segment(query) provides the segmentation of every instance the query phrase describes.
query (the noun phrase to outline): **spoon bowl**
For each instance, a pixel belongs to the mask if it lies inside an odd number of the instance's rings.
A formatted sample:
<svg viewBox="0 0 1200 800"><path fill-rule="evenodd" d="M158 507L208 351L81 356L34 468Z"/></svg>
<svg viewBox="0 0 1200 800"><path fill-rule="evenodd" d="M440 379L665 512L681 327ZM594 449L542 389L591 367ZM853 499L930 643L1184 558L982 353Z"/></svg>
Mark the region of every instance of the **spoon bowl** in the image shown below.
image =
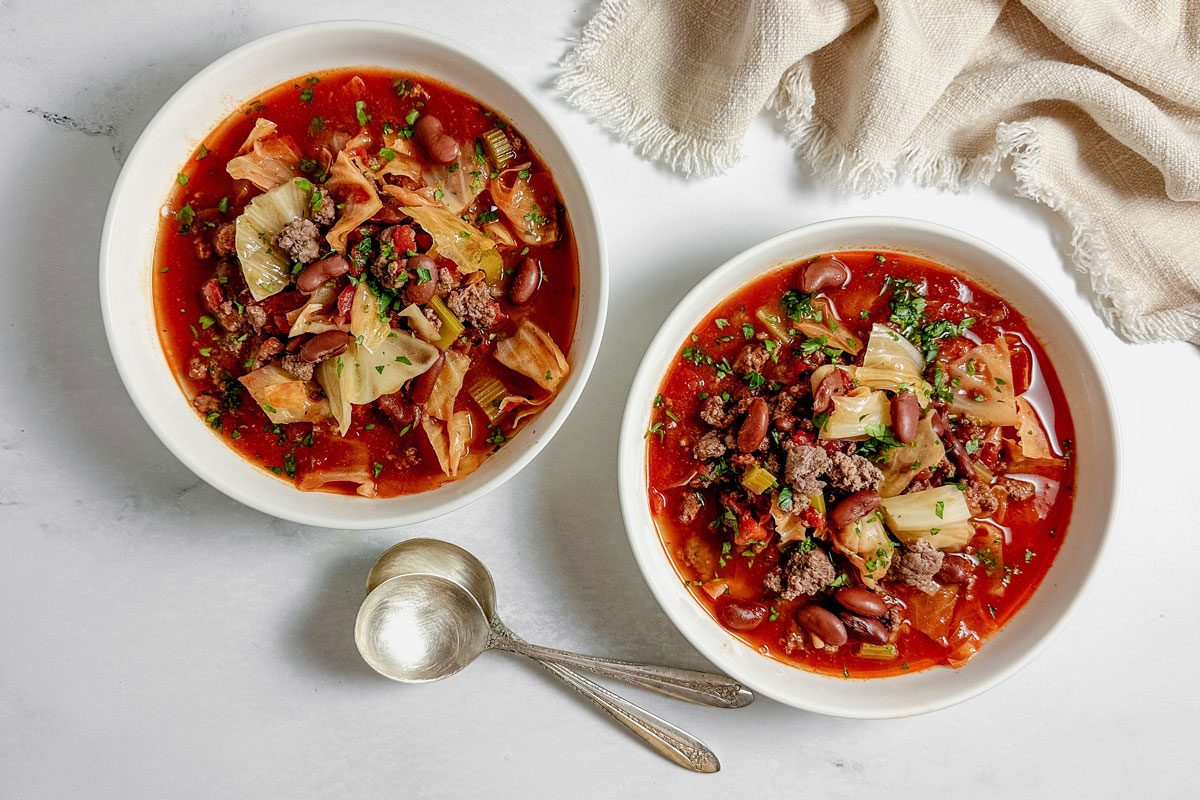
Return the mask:
<svg viewBox="0 0 1200 800"><path fill-rule="evenodd" d="M384 676L400 682L415 683L435 681L457 673L479 656L488 647L489 621L473 596L456 583L441 576L429 574L405 574L390 578L376 585L360 608L355 625L355 638L358 649L369 665Z"/></svg>
<svg viewBox="0 0 1200 800"><path fill-rule="evenodd" d="M385 581L400 575L421 573L440 576L455 583L472 595L489 621L496 615L496 588L492 576L479 559L464 549L449 542L428 538L415 538L398 543L380 555L368 574L366 590L368 594Z"/></svg>

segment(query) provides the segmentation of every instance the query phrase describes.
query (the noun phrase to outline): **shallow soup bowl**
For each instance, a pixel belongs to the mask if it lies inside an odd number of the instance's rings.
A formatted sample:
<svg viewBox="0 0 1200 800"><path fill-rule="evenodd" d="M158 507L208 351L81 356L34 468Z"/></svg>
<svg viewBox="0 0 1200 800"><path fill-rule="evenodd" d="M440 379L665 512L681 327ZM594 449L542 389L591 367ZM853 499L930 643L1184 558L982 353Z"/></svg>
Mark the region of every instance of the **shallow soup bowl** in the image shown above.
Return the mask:
<svg viewBox="0 0 1200 800"><path fill-rule="evenodd" d="M1077 323L1039 280L1005 253L976 238L936 224L899 218L861 217L819 223L782 234L731 259L698 284L674 309L649 347L631 387L620 436L619 479L622 510L632 550L647 583L671 621L713 664L758 692L800 709L851 718L890 718L923 713L958 703L993 687L1028 663L1063 625L1082 598L1110 532L1119 486L1116 420L1106 381L1095 355ZM670 364L691 331L718 304L748 282L772 269L825 252L855 250L903 252L957 269L1001 296L1025 317L1057 371L1075 426L1076 498L1064 542L1047 575L1028 601L962 668L936 667L895 677L848 679L810 672L759 653L721 626L684 585L661 541L650 511L646 457L646 436L655 395Z"/></svg>
<svg viewBox="0 0 1200 800"><path fill-rule="evenodd" d="M591 192L564 138L525 89L493 65L461 45L427 32L381 22L326 22L295 28L247 44L210 65L181 88L154 117L134 147L118 180L108 210L100 256L100 291L107 334L118 370L136 406L165 445L201 478L231 497L264 512L301 523L331 527L365 529L415 523L449 512L501 485L532 460L563 423L584 388L600 344L607 299L607 264ZM250 98L286 80L326 69L355 66L385 68L426 75L456 87L511 119L552 172L574 231L580 273L577 320L569 354L570 372L554 399L510 442L469 475L424 493L379 499L300 490L246 461L208 428L177 383L160 345L152 295L152 267L160 218L176 174L208 132Z"/></svg>

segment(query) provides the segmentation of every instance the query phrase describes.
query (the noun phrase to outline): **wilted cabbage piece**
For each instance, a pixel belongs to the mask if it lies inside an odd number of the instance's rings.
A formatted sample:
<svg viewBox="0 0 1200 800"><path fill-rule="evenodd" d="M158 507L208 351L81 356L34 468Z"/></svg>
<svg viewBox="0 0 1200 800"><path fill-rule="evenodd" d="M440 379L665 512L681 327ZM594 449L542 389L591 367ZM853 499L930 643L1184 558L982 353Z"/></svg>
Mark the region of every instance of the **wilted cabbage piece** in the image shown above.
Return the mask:
<svg viewBox="0 0 1200 800"><path fill-rule="evenodd" d="M503 365L530 378L546 390L553 391L567 374L569 367L564 355L547 332L531 320L522 321L513 335L498 342L495 348L495 358Z"/></svg>
<svg viewBox="0 0 1200 800"><path fill-rule="evenodd" d="M498 282L503 270L503 261L496 248L496 243L454 214L439 206L405 206L402 211L410 216L432 236L437 253L453 261L461 274L483 271L489 283Z"/></svg>
<svg viewBox="0 0 1200 800"><path fill-rule="evenodd" d="M423 175L413 176L419 179L434 192L434 197L450 212L456 215L461 214L483 190L487 176L475 161L475 155L473 150L462 148L457 159L449 164L435 164L425 171Z"/></svg>
<svg viewBox="0 0 1200 800"><path fill-rule="evenodd" d="M336 222L326 235L326 239L332 249L340 253L345 252L347 238L350 232L369 219L382 208L382 204L373 185L351 161L344 151L340 151L332 166L329 179L324 186L333 196L342 208Z"/></svg>
<svg viewBox="0 0 1200 800"><path fill-rule="evenodd" d="M370 403L383 395L398 392L405 382L427 370L438 356L437 348L406 332L393 329L379 315L378 300L363 281L357 287L353 304L361 311L351 319L351 334L356 337L343 354L321 362L316 373L317 379L328 395L332 414L339 423L339 432L344 436L351 422L352 405Z"/></svg>
<svg viewBox="0 0 1200 800"><path fill-rule="evenodd" d="M929 386L922 378L926 363L919 351L905 338L890 328L877 323L873 325L863 363L856 371L855 380L858 384L894 392L913 391L922 406L927 406L929 401Z"/></svg>
<svg viewBox="0 0 1200 800"><path fill-rule="evenodd" d="M866 387L857 387L846 394L832 397L833 408L819 434L820 439L864 439L868 437L868 429L877 426L890 424L890 416L889 403L884 392L870 389Z"/></svg>
<svg viewBox="0 0 1200 800"><path fill-rule="evenodd" d="M381 181L386 176L392 175L406 177L419 182L422 177L422 167L416 156L415 147L411 139L398 136L390 136L384 135L384 146L380 151L378 158L380 165L374 172L375 177Z"/></svg>
<svg viewBox="0 0 1200 800"><path fill-rule="evenodd" d="M330 416L330 405L326 399L320 397L311 382L299 380L277 365L272 364L253 371L238 379L274 424L283 424L297 422L317 422Z"/></svg>
<svg viewBox="0 0 1200 800"><path fill-rule="evenodd" d="M426 416L422 417L421 424L434 451L441 469L449 477L455 477L473 470L477 462L470 462L469 467L465 459L473 434L471 415L469 411L461 411L452 415L446 422Z"/></svg>
<svg viewBox="0 0 1200 800"><path fill-rule="evenodd" d="M426 413L438 419L449 421L454 413L455 401L461 389L467 371L471 363L471 356L449 349L445 354L445 363L435 382L432 392L424 407Z"/></svg>
<svg viewBox="0 0 1200 800"><path fill-rule="evenodd" d="M777 492L772 498L770 509L770 513L774 521L780 544L795 541L800 541L807 537L807 528L800 520L798 516L782 509L778 501Z"/></svg>
<svg viewBox="0 0 1200 800"><path fill-rule="evenodd" d="M953 485L945 485L925 490L884 499L881 506L889 528L905 545L911 545L920 539L926 539L936 548L942 550L959 550L968 543L974 534L974 529L970 523L970 513L963 491Z"/></svg>
<svg viewBox="0 0 1200 800"><path fill-rule="evenodd" d="M226 168L228 174L235 179L246 179L265 192L293 178L300 177L299 163L302 155L290 138L279 135L275 123L259 117L247 139L239 149L237 155L227 163Z"/></svg>
<svg viewBox="0 0 1200 800"><path fill-rule="evenodd" d="M1046 432L1035 410L1024 396L1015 398L1017 413L1017 428L1022 456L1026 459L1051 459L1056 461L1060 460L1052 448Z"/></svg>
<svg viewBox="0 0 1200 800"><path fill-rule="evenodd" d="M430 320L424 316L419 306L415 304L409 304L396 316L406 319L411 330L418 334L424 340L431 343L437 342L440 337L438 330Z"/></svg>
<svg viewBox="0 0 1200 800"><path fill-rule="evenodd" d="M303 491L336 490L330 484L347 483L357 484L356 494L366 497L375 497L377 491L368 448L362 441L346 439L335 439L323 442L312 458L312 463L303 467L298 478L298 488Z"/></svg>
<svg viewBox="0 0 1200 800"><path fill-rule="evenodd" d="M824 341L824 346L841 350L856 356L862 349L862 344L847 327L839 324L830 318L828 325L808 318L790 322L792 326L810 340Z"/></svg>
<svg viewBox="0 0 1200 800"><path fill-rule="evenodd" d="M886 574L891 562L894 546L888 535L879 512L874 512L835 531L833 537L834 548L848 558L858 569L862 582L869 587L874 587Z"/></svg>
<svg viewBox="0 0 1200 800"><path fill-rule="evenodd" d="M978 345L946 365L947 382L951 388L950 410L965 414L985 425L1015 425L1018 419L1013 382L1010 351L1002 336L994 343Z"/></svg>
<svg viewBox="0 0 1200 800"><path fill-rule="evenodd" d="M275 247L274 239L287 224L305 216L307 212L309 193L300 187L300 180L289 180L255 198L245 208L235 223L235 247L244 278L254 299L260 301L284 289L292 281L290 261Z"/></svg>
<svg viewBox="0 0 1200 800"><path fill-rule="evenodd" d="M878 489L882 497L891 497L901 494L911 483L919 472L924 469L932 468L941 462L945 455L945 448L941 439L932 428L931 418L927 416L919 421L916 436L912 442L907 445L889 449L884 462L879 465L885 478Z"/></svg>
<svg viewBox="0 0 1200 800"><path fill-rule="evenodd" d="M538 174L536 186L530 174L528 163L504 171L490 181L489 186L493 200L512 226L518 238L527 245L549 245L557 241L558 235L556 215L557 199L548 176Z"/></svg>
<svg viewBox="0 0 1200 800"><path fill-rule="evenodd" d="M290 312L286 316L290 326L287 337L291 338L306 334L315 334L331 330L345 329L344 325L335 321L336 309L332 304L336 301L337 291L333 286L321 285L309 298L309 302L303 306Z"/></svg>

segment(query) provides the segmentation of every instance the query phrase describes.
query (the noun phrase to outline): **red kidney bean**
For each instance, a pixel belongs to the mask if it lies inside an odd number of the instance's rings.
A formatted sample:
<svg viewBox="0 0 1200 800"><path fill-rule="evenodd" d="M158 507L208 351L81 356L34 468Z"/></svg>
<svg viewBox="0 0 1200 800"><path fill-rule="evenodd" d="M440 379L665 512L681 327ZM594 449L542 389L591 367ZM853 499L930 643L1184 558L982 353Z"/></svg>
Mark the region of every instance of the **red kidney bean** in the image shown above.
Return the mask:
<svg viewBox="0 0 1200 800"><path fill-rule="evenodd" d="M436 279L438 268L436 262L427 255L418 255L408 259L406 263L408 279L402 289L402 297L406 303L413 303L421 305L427 304L432 298L436 290ZM427 279L422 282L422 270Z"/></svg>
<svg viewBox="0 0 1200 800"><path fill-rule="evenodd" d="M846 627L839 617L832 612L818 605L808 605L797 609L794 616L797 623L808 632L817 636L827 644L838 647L846 643L848 639Z"/></svg>
<svg viewBox="0 0 1200 800"><path fill-rule="evenodd" d="M813 405L814 412L821 413L829 409L832 404L832 397L844 394L850 389L850 382L848 376L843 370L835 368L821 380L814 394Z"/></svg>
<svg viewBox="0 0 1200 800"><path fill-rule="evenodd" d="M841 528L867 515L879 507L882 499L877 490L873 489L864 489L847 496L828 512L828 521L832 527Z"/></svg>
<svg viewBox="0 0 1200 800"><path fill-rule="evenodd" d="M716 608L716 614L720 622L726 627L734 630L747 631L757 628L766 618L768 614L768 606L764 603L740 600L732 598L723 598Z"/></svg>
<svg viewBox="0 0 1200 800"><path fill-rule="evenodd" d="M445 364L445 354L440 352L432 365L424 372L412 379L409 385L409 395L413 402L422 405L429 400L437 380Z"/></svg>
<svg viewBox="0 0 1200 800"><path fill-rule="evenodd" d="M299 352L299 357L308 362L317 363L340 354L346 350L353 338L350 334L339 330L332 330L319 333L311 337L301 348Z"/></svg>
<svg viewBox="0 0 1200 800"><path fill-rule="evenodd" d="M847 265L832 255L827 254L818 257L801 269L796 282L796 288L805 293L813 293L825 288L844 285L850 274Z"/></svg>
<svg viewBox="0 0 1200 800"><path fill-rule="evenodd" d="M892 427L896 437L902 444L909 444L916 438L920 409L918 401L915 394L905 391L893 396L890 407Z"/></svg>
<svg viewBox="0 0 1200 800"><path fill-rule="evenodd" d="M839 616L847 631L856 638L869 643L879 645L887 644L889 638L888 629L877 619L863 617L843 611Z"/></svg>
<svg viewBox="0 0 1200 800"><path fill-rule="evenodd" d="M452 137L444 132L442 123L436 116L422 115L417 121L414 128L414 135L421 147L432 160L443 164L451 162L458 158L460 151L459 143Z"/></svg>
<svg viewBox="0 0 1200 800"><path fill-rule="evenodd" d="M751 403L738 434L737 444L740 451L746 453L752 452L758 448L766 437L769 423L769 408L764 398L755 398Z"/></svg>
<svg viewBox="0 0 1200 800"><path fill-rule="evenodd" d="M326 282L346 274L350 269L350 262L342 254L332 254L305 267L298 276L296 281L297 289L309 295Z"/></svg>
<svg viewBox="0 0 1200 800"><path fill-rule="evenodd" d="M974 564L965 556L954 554L947 554L944 558L941 566L935 577L938 582L945 584L962 584L968 582L974 570Z"/></svg>
<svg viewBox="0 0 1200 800"><path fill-rule="evenodd" d="M509 289L509 300L514 305L519 306L529 301L540 285L541 277L541 268L539 263L531 257L526 257L518 267Z"/></svg>
<svg viewBox="0 0 1200 800"><path fill-rule="evenodd" d="M849 611L861 616L872 617L881 617L886 615L888 610L886 603L876 594L860 587L844 587L836 592L835 598L839 604Z"/></svg>

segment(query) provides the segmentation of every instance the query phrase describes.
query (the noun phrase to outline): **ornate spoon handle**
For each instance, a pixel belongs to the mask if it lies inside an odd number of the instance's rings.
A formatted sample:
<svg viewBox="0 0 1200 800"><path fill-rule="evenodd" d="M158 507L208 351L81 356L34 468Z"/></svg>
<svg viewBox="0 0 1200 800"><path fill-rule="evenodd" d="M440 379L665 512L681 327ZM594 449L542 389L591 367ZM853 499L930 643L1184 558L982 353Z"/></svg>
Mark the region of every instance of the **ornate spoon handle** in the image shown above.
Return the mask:
<svg viewBox="0 0 1200 800"><path fill-rule="evenodd" d="M584 670L654 691L672 697L703 705L724 708L741 708L752 702L755 696L740 683L723 675L692 670L651 665L590 656L529 644L507 629L501 621L493 620L490 646L521 654L542 662Z"/></svg>
<svg viewBox="0 0 1200 800"><path fill-rule="evenodd" d="M699 740L677 727L565 667L551 662L541 662L546 669L579 692L582 696L601 709L663 756L674 763L692 771L703 773L714 773L720 770L720 764L715 754Z"/></svg>

